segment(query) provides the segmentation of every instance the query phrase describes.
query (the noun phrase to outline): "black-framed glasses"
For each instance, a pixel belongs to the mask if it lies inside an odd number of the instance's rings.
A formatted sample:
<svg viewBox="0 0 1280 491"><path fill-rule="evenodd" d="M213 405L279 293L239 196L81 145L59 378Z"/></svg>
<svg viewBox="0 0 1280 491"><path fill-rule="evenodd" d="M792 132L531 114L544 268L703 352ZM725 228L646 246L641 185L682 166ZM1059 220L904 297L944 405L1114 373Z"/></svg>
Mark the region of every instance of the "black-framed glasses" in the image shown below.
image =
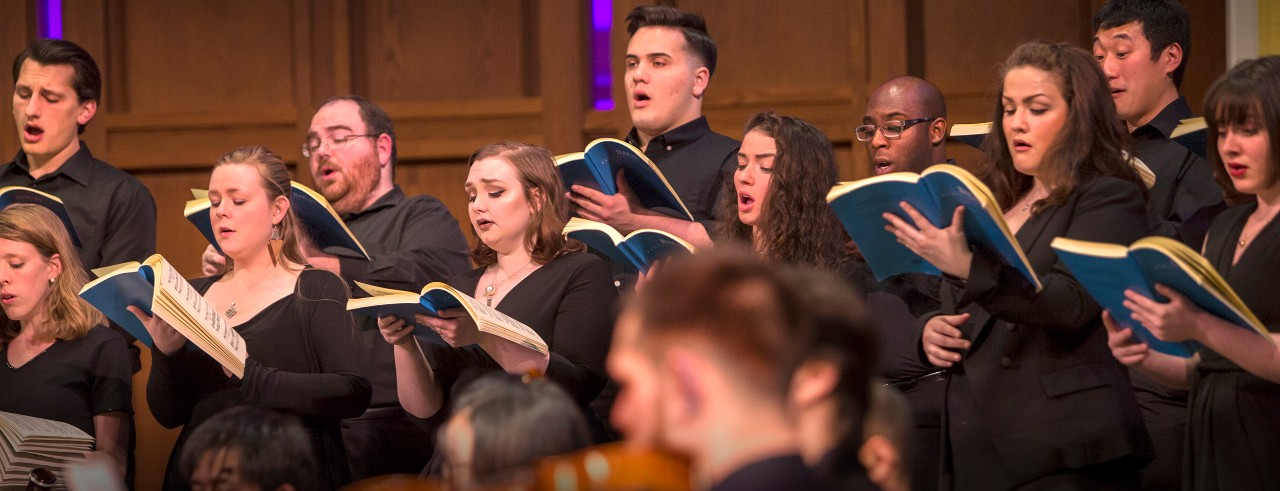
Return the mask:
<svg viewBox="0 0 1280 491"><path fill-rule="evenodd" d="M878 125L868 124L862 125L855 128L856 138L860 141L867 142L873 139L877 128L886 139L897 139L901 137L903 131L917 124L932 121L939 118L933 117L923 118L910 119L905 121L895 120L886 121Z"/></svg>
<svg viewBox="0 0 1280 491"><path fill-rule="evenodd" d="M376 138L381 134L363 134L359 135L353 134L339 137L316 138L312 138L303 143L301 148L302 154L305 158L309 158L319 151L321 147L327 143L330 148L337 148L344 145L357 138Z"/></svg>

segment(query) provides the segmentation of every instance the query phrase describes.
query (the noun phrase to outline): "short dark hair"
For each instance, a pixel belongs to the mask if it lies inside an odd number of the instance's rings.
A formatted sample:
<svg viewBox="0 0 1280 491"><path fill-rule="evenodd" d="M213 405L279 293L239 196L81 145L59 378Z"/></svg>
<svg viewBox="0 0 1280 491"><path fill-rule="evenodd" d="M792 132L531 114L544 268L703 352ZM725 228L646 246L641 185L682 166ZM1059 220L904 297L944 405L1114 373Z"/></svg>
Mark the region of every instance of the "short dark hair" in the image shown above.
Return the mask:
<svg viewBox="0 0 1280 491"><path fill-rule="evenodd" d="M628 13L625 19L628 25L627 30L629 36L633 36L637 30L643 27L669 27L679 29L685 38L688 50L700 59L708 69L709 74L713 75L716 68L717 58L717 48L707 29L705 20L700 14L681 10L665 5L645 5L636 7Z"/></svg>
<svg viewBox="0 0 1280 491"><path fill-rule="evenodd" d="M642 351L652 358L659 360L670 346L694 340L714 351L711 355L740 389L749 390L772 401L784 402L790 387L792 372L804 358L805 348L797 339L807 339L812 317L790 279L778 268L765 262L747 249L731 245L720 245L695 256L671 257L634 299L641 326L637 339Z"/></svg>
<svg viewBox="0 0 1280 491"><path fill-rule="evenodd" d="M1221 157L1217 149L1218 133L1226 128L1253 125L1268 134L1270 142L1269 161L1264 163L1267 175L1264 185L1271 186L1280 180L1280 56L1274 55L1241 61L1216 80L1206 92L1203 112L1207 125L1207 148L1211 149L1209 161L1221 185L1227 190L1236 191L1221 162Z"/></svg>
<svg viewBox="0 0 1280 491"><path fill-rule="evenodd" d="M192 432L184 446L179 462L182 473L189 479L201 458L210 453L226 450L239 450L239 472L247 480L258 485L263 489L275 489L285 484L291 484L298 490L319 489L316 480L319 470L309 435L296 417L250 406L239 406L222 412L207 420Z"/></svg>
<svg viewBox="0 0 1280 491"><path fill-rule="evenodd" d="M1150 59L1155 60L1164 49L1175 43L1179 44L1182 50L1182 61L1171 75L1176 89L1180 87L1191 50L1191 37L1189 15L1184 6L1176 0L1111 0L1101 7L1093 16L1092 23L1093 32L1118 27L1135 21L1141 24L1142 30L1151 47Z"/></svg>
<svg viewBox="0 0 1280 491"><path fill-rule="evenodd" d="M339 101L349 101L358 105L360 117L366 126L367 134L377 135L386 134L390 137L392 142L391 151L391 163L393 167L397 162L397 147L396 136L392 120L388 113L376 104L358 95L346 95L332 97L324 101L317 106L317 110Z"/></svg>
<svg viewBox="0 0 1280 491"><path fill-rule="evenodd" d="M13 77L15 84L20 75L23 63L29 59L45 66L56 65L66 65L72 67L74 71L72 86L80 103L100 100L102 88L101 75L97 64L90 54L80 46L72 42L59 39L40 38L33 41L16 57L13 66ZM83 133L86 125L78 125L78 133Z"/></svg>
<svg viewBox="0 0 1280 491"><path fill-rule="evenodd" d="M836 418L830 431L837 438L829 457L834 465L833 472L858 468L858 452L864 440L864 420L869 411L872 379L879 359L878 336L864 300L843 277L832 272L793 267L784 271L805 304L804 308L812 315L812 328L796 338L804 360L824 361L837 369L838 379L830 395L836 406Z"/></svg>

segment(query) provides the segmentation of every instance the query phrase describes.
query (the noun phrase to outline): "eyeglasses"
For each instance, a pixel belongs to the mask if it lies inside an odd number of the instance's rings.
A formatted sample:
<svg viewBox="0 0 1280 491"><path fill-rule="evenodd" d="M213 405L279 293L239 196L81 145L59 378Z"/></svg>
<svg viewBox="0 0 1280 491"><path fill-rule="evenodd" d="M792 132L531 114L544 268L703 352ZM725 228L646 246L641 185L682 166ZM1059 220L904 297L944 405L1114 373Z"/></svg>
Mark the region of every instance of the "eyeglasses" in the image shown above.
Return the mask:
<svg viewBox="0 0 1280 491"><path fill-rule="evenodd" d="M886 121L878 125L867 124L856 127L855 130L856 138L860 141L866 142L871 141L874 137L876 131L878 128L886 139L897 139L901 137L903 131L917 124L931 121L939 118L929 117L931 118L919 118L902 121L896 120Z"/></svg>
<svg viewBox="0 0 1280 491"><path fill-rule="evenodd" d="M317 138L312 138L303 143L301 149L302 155L306 158L310 158L317 152L327 143L330 148L337 148L346 144L357 138L366 138L364 137L376 138L381 134L364 134L362 135L347 135L339 137Z"/></svg>

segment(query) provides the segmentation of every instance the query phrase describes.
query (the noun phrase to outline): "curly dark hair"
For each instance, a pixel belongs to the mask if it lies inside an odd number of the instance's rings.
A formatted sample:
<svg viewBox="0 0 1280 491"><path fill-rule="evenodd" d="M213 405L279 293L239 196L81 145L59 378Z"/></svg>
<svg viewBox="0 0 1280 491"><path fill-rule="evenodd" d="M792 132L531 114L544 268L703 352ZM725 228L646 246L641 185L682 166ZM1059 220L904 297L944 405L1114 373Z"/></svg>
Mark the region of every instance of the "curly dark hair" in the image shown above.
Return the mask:
<svg viewBox="0 0 1280 491"><path fill-rule="evenodd" d="M735 179L726 179L718 206L720 219L716 239L755 244L758 254L772 263L804 265L829 270L840 270L851 258L845 249L848 237L834 212L825 201L825 195L839 181L832 144L823 133L811 124L800 119L767 111L754 114L747 124L743 134L757 131L774 139L777 147L769 188L761 205L761 216L755 227L759 230L758 239L754 240L752 227L744 224L738 218Z"/></svg>

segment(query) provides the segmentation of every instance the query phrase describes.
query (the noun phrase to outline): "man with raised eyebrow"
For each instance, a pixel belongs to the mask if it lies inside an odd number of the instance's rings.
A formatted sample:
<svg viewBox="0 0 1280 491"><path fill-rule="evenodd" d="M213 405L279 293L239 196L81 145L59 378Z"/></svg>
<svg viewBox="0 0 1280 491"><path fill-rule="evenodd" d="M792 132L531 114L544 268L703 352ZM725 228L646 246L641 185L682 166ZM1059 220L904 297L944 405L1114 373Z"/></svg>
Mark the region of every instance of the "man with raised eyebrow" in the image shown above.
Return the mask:
<svg viewBox="0 0 1280 491"><path fill-rule="evenodd" d="M580 217L609 224L623 234L644 228L663 230L700 247L710 245L716 222L715 204L727 176L733 172L739 142L729 137L712 132L702 112L703 98L716 64L716 48L700 15L666 6L638 6L626 16L630 38L627 49L624 83L633 127L624 140L643 151L657 166L670 183L695 220L691 222L675 217L675 210L644 209L625 188L624 180L619 179L619 194L607 195L583 186L573 186L567 196L576 204Z"/></svg>
<svg viewBox="0 0 1280 491"><path fill-rule="evenodd" d="M1100 8L1093 17L1094 40L1093 51L1105 73L1118 114L1132 134L1135 154L1156 174L1156 181L1150 192L1148 206L1157 216L1170 224L1170 232L1194 250L1200 250L1210 222L1225 206L1222 192L1205 157L1205 139L1203 131L1184 138L1184 144L1171 139L1171 134L1180 121L1195 116L1185 98L1179 92L1191 46L1189 16L1184 7L1175 0L1112 0Z"/></svg>
<svg viewBox="0 0 1280 491"><path fill-rule="evenodd" d="M1092 25L1095 32L1093 50L1107 78L1119 117L1124 120L1133 138L1135 154L1154 171L1156 179L1147 206L1169 226L1164 233L1173 235L1195 250L1200 251L1210 222L1225 206L1221 189L1215 181L1210 164L1204 159L1205 137L1202 131L1187 145L1171 140L1170 134L1180 121L1195 115L1179 90L1190 52L1190 21L1186 9L1175 0L1111 0L1094 13ZM1141 489L1171 489L1181 485L1187 398L1187 391L1168 389L1135 370L1129 370L1136 398L1155 450L1155 458L1143 472Z"/></svg>

